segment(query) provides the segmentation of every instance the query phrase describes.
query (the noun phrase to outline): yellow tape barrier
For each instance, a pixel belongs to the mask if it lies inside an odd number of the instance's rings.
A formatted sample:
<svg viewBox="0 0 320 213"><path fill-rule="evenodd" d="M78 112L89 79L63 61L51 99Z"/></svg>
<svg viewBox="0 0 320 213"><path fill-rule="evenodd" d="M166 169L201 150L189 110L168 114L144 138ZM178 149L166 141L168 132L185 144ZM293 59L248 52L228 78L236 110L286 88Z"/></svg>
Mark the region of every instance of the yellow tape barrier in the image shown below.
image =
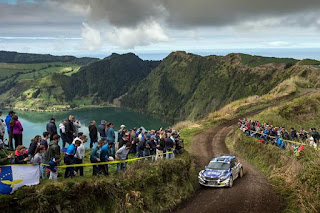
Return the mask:
<svg viewBox="0 0 320 213"><path fill-rule="evenodd" d="M114 164L127 162L131 162L143 159L155 157L158 155L163 155L173 153L173 151L172 151L164 153L142 157L129 159L123 160L119 160L103 162L95 163L76 164L68 165L57 166L57 168L61 168L76 167L82 167L98 165L103 165ZM34 164L11 164L9 165L5 165L1 166L0 164L0 167L13 166L30 166ZM48 164L42 164L40 165L49 166L49 164Z"/></svg>

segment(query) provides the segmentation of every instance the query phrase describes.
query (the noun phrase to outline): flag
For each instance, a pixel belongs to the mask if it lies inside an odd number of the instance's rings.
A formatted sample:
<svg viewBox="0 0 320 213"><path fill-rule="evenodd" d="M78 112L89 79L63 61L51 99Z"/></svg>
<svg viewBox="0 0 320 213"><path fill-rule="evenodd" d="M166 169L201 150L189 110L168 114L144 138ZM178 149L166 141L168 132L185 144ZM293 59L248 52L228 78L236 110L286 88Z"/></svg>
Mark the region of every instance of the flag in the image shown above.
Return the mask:
<svg viewBox="0 0 320 213"><path fill-rule="evenodd" d="M29 165L16 165L12 166L1 166L0 169L0 194L11 194L18 189L18 188L26 185L27 186L36 185L40 183L40 173L39 166Z"/></svg>

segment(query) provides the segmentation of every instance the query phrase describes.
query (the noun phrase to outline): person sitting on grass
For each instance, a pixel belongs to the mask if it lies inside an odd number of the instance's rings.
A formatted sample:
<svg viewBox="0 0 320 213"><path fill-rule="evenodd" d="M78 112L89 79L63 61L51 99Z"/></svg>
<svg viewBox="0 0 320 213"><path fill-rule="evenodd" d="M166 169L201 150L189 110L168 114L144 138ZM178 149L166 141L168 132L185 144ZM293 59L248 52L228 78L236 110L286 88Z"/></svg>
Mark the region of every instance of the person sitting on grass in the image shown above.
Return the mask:
<svg viewBox="0 0 320 213"><path fill-rule="evenodd" d="M61 159L60 155L56 155L53 159L52 157L49 163L49 167L48 168L50 172L50 176L49 179L52 180L57 180L58 174L58 168L56 168L59 164L61 160Z"/></svg>
<svg viewBox="0 0 320 213"><path fill-rule="evenodd" d="M23 145L19 145L18 147L17 145L16 151L14 163L17 164L27 164L27 163L30 159L26 151L26 149Z"/></svg>
<svg viewBox="0 0 320 213"><path fill-rule="evenodd" d="M93 147L93 149L91 151L90 159L91 163L97 163L101 162L100 156L101 150L102 145L103 147L103 141L101 140L99 141L98 141L97 145ZM100 167L98 165L94 165L93 168L93 175L95 176L100 174Z"/></svg>
<svg viewBox="0 0 320 213"><path fill-rule="evenodd" d="M64 163L67 165L73 165L74 163L74 157L76 153L77 147L79 147L81 145L81 141L80 140L76 140L75 143L71 143L68 147L66 151L64 159ZM65 171L65 178L72 177L75 175L74 167L67 167Z"/></svg>
<svg viewBox="0 0 320 213"><path fill-rule="evenodd" d="M119 160L126 160L129 152L130 151L131 143L129 142L127 142L126 145L122 146L116 153L116 159ZM126 163L124 162L122 162L117 164L117 168L116 173L118 173L120 169L124 171L126 167Z"/></svg>

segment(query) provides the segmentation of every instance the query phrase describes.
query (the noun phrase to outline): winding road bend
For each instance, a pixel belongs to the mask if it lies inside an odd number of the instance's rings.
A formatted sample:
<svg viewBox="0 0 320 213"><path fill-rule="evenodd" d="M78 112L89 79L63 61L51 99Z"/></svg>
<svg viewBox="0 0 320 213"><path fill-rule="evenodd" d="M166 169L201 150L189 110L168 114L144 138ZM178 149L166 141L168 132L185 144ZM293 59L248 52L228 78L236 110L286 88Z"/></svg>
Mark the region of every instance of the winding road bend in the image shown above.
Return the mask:
<svg viewBox="0 0 320 213"><path fill-rule="evenodd" d="M175 210L175 212L182 213L202 213L215 212L219 213L230 212L257 212L261 213L274 212L282 212L285 207L285 201L275 192L274 192L266 177L252 165L245 160L240 158L244 168L244 177L236 179L232 188L200 188L191 199L185 202ZM199 135L195 136L193 140L192 148L197 151L192 154L197 165L203 168L216 155L230 153L225 143L225 140L228 134L235 126L240 117L236 118L221 125L207 130ZM259 109L242 116L241 117L247 117L261 112L264 109Z"/></svg>

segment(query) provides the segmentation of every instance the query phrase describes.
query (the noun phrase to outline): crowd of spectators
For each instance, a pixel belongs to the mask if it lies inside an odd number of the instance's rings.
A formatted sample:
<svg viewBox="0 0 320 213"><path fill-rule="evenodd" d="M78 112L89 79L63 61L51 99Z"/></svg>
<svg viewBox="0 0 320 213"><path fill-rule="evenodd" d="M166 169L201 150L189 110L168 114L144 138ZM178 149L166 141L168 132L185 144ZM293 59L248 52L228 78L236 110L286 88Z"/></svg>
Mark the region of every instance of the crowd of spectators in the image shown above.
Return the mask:
<svg viewBox="0 0 320 213"><path fill-rule="evenodd" d="M71 115L57 126L55 122L55 118L51 118L49 122L46 126L46 130L42 135L36 135L31 141L28 149L22 143L22 126L14 112L10 111L5 122L0 119L0 130L1 134L0 143L0 165L13 164L25 164L30 163L34 165L39 165L40 169L41 178L46 179L49 175L49 179L56 180L58 176L58 167L63 159L65 165L69 165L65 169L64 178L84 175L83 166L76 166L76 164L83 164L85 157L89 158L91 163L100 163L118 160L116 172L126 169L126 163L124 160L128 159L129 152L134 157L151 161L155 161L164 157L172 159L175 155L183 153L183 140L180 139L179 131L175 131L169 128L165 129L153 130L148 131L141 128L126 129L126 125L121 125L118 133L117 142L113 123L102 120L98 128L95 121L91 121L88 127L89 133L89 137L80 132L81 127L81 123ZM92 171L92 175L109 175L109 170L107 162L106 164L94 165ZM4 138L5 128L7 128L9 140L7 145ZM90 138L90 151L86 151L85 142L86 144ZM20 131L13 131L18 128ZM14 136L19 133L21 136ZM5 125L8 123L9 127Z"/></svg>
<svg viewBox="0 0 320 213"><path fill-rule="evenodd" d="M278 146L283 149L294 147L298 147L304 144L310 145L315 148L319 148L320 135L316 128L310 128L308 132L303 128L297 130L294 128L287 129L283 126L273 126L272 124L264 123L254 120L248 120L245 118L239 120L239 124L240 130L244 132L246 135L251 136L257 137L260 141L266 144L270 144Z"/></svg>

